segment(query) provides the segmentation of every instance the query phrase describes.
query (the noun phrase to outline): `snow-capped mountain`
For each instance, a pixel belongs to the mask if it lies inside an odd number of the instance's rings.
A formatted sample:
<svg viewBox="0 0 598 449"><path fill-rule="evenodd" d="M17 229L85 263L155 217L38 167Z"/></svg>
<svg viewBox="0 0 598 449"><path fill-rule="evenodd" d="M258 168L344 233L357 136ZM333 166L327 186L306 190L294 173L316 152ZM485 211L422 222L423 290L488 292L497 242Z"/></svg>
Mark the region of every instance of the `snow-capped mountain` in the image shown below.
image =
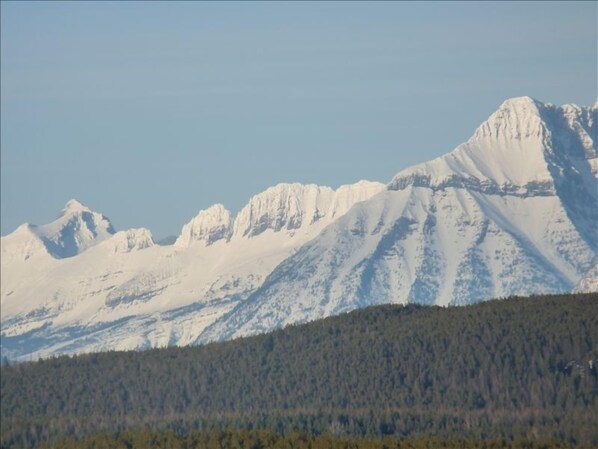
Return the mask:
<svg viewBox="0 0 598 449"><path fill-rule="evenodd" d="M478 128L470 139L447 155L399 172L388 185L363 181L336 189L312 185L280 184L253 197L235 217L220 204L202 211L185 226L173 246L156 246L148 230L138 229L115 233L106 218L71 200L55 223L43 226L24 225L2 239L2 352L11 357L26 358L54 354L196 343L237 337L381 303L466 304L499 296L595 289L598 260L598 160L596 151L598 108L568 105L557 107L525 97L508 100Z"/></svg>
<svg viewBox="0 0 598 449"><path fill-rule="evenodd" d="M70 200L66 204L55 221L49 224L38 226L26 223L20 226L14 233L2 238L2 260L4 269L4 262L10 260L25 260L33 256L48 255L58 259L74 256L108 238L115 233L112 225L106 217L90 210L76 200Z"/></svg>
<svg viewBox="0 0 598 449"><path fill-rule="evenodd" d="M562 292L595 288L596 264L598 257L598 160L596 156L597 109L566 105L559 108L525 97L508 100L476 130L471 139L443 157L399 172L389 184L387 190L356 206L277 267L249 298L203 333L200 340L225 339L265 331L288 324L311 320L373 304L404 302L447 305L460 305L491 298L522 294Z"/></svg>
<svg viewBox="0 0 598 449"><path fill-rule="evenodd" d="M38 226L25 225L2 239L2 280L0 293L2 312L2 352L11 357L17 357L115 349L134 349L195 342L206 327L246 298L281 261L347 211L353 204L366 199L385 189L385 184L363 181L334 189L313 185L279 184L253 197L235 218L220 204L202 211L184 226L174 246L155 246L150 232L143 228L114 233L106 218L71 200L59 218L48 225ZM76 257L62 257L65 253L50 252L44 244L50 235L55 247L68 248L68 254L77 253ZM97 230L106 229L110 236Z"/></svg>

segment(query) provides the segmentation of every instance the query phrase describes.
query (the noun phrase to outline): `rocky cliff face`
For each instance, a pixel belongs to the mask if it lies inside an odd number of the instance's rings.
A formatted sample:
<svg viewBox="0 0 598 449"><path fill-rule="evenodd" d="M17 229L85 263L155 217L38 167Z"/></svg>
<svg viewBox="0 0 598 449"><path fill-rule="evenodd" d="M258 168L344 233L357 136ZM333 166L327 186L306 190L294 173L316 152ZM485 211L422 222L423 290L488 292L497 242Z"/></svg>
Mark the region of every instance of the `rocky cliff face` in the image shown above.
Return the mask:
<svg viewBox="0 0 598 449"><path fill-rule="evenodd" d="M180 235L176 241L175 246L185 248L196 242L200 242L205 245L209 245L219 240L229 240L232 233L233 220L229 211L224 208L222 204L216 204L205 210L200 211L192 220L183 227Z"/></svg>

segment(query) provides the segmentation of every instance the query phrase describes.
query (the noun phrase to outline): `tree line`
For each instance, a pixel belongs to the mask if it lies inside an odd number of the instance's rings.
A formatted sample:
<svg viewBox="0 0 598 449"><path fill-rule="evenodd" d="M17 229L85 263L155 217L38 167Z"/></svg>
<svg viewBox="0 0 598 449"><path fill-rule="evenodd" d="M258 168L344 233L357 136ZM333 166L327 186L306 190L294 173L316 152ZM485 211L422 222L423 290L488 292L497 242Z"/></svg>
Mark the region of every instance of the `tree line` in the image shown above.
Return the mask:
<svg viewBox="0 0 598 449"><path fill-rule="evenodd" d="M565 449L569 447L566 443L546 439L530 440L520 437L511 442L503 438L479 440L456 437L435 437L403 438L389 437L374 439L335 436L330 434L316 435L293 432L284 435L267 429L225 429L181 434L172 431L154 432L148 430L130 431L117 435L96 434L82 440L68 439L49 445L43 445L41 449L119 449L132 448L155 449L321 449Z"/></svg>
<svg viewBox="0 0 598 449"><path fill-rule="evenodd" d="M115 436L131 432L182 435L207 435L227 428L242 432L260 428L283 436L293 432L341 438L462 438L474 441L539 441L543 438L556 444L598 446L598 345L598 294L578 294L496 300L465 307L377 306L258 336L195 347L156 349L143 352L115 352L58 357L36 362L4 365L0 369L1 448L35 447L71 438L79 442L94 435Z"/></svg>

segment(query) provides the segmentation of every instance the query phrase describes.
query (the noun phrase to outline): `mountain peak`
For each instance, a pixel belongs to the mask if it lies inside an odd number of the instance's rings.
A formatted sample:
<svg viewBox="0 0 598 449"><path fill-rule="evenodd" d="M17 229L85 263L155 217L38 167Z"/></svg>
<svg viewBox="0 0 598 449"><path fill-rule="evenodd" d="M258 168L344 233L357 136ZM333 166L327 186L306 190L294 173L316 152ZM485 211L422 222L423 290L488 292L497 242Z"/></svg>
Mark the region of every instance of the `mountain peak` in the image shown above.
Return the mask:
<svg viewBox="0 0 598 449"><path fill-rule="evenodd" d="M113 235L115 231L108 219L100 213L94 212L77 200L72 198L65 205L58 217L53 222L35 227L35 233L44 243L50 253L56 258L71 257L100 242Z"/></svg>
<svg viewBox="0 0 598 449"><path fill-rule="evenodd" d="M67 202L61 211L61 215L63 215L80 212L91 212L91 210L86 206L77 200L76 199L72 199L68 201Z"/></svg>
<svg viewBox="0 0 598 449"><path fill-rule="evenodd" d="M77 200L73 199L67 202L55 220L47 224L37 225L26 223L22 224L12 233L7 236L11 240L28 242L23 244L29 248L25 253L25 260L36 254L48 254L57 259L72 257L106 239L116 233L108 218L100 213L94 212Z"/></svg>
<svg viewBox="0 0 598 449"><path fill-rule="evenodd" d="M151 247L155 245L151 232L145 228L136 228L123 231L119 231L110 238L101 243L110 248L115 253L126 253L140 250Z"/></svg>
<svg viewBox="0 0 598 449"><path fill-rule="evenodd" d="M176 241L175 245L181 247L189 246L193 241L203 241L207 246L221 239L227 239L231 236L233 220L229 211L223 205L218 203L200 211L193 219L182 228L181 234Z"/></svg>
<svg viewBox="0 0 598 449"><path fill-rule="evenodd" d="M546 106L541 102L529 96L521 96L517 97L510 98L506 100L500 105L499 110L504 109L533 109L538 110Z"/></svg>
<svg viewBox="0 0 598 449"><path fill-rule="evenodd" d="M516 97L504 101L494 113L484 122L477 128L472 139L479 140L492 141L493 147L498 143L505 143L509 144L514 141L518 141L541 138L545 135L545 130L543 112L553 105L544 104L530 97Z"/></svg>
<svg viewBox="0 0 598 449"><path fill-rule="evenodd" d="M509 191L526 196L533 192L548 194L554 191L553 175L558 170L553 167L555 163L564 163L553 154L559 153L561 159L571 157L580 139L589 160L595 153L595 142L591 139L593 119L588 108L570 105L559 108L547 103L542 103L530 97L516 97L504 101L493 114L477 128L473 136L450 153L434 160L401 171L394 177L389 186L390 190L400 190L408 186L425 186L437 189L458 186L497 193Z"/></svg>

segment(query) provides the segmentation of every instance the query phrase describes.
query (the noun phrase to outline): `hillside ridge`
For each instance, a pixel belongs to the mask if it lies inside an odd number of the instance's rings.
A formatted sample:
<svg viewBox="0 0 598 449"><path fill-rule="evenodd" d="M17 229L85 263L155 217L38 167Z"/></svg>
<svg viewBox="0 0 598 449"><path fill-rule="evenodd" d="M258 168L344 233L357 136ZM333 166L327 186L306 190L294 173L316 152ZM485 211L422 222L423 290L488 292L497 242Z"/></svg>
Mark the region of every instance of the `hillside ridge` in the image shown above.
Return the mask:
<svg viewBox="0 0 598 449"><path fill-rule="evenodd" d="M70 436L82 437L99 431L110 433L142 428L186 432L192 429L224 428L230 425L321 434L334 430L342 435L377 437L388 435L414 436L428 434L511 439L538 434L569 444L597 445L598 392L598 293L497 300L464 307L406 306L388 305L368 308L302 325L294 325L266 334L196 347L154 349L141 352L113 352L61 357L2 366L0 379L2 391L2 448L18 447L24 441L39 442Z"/></svg>

